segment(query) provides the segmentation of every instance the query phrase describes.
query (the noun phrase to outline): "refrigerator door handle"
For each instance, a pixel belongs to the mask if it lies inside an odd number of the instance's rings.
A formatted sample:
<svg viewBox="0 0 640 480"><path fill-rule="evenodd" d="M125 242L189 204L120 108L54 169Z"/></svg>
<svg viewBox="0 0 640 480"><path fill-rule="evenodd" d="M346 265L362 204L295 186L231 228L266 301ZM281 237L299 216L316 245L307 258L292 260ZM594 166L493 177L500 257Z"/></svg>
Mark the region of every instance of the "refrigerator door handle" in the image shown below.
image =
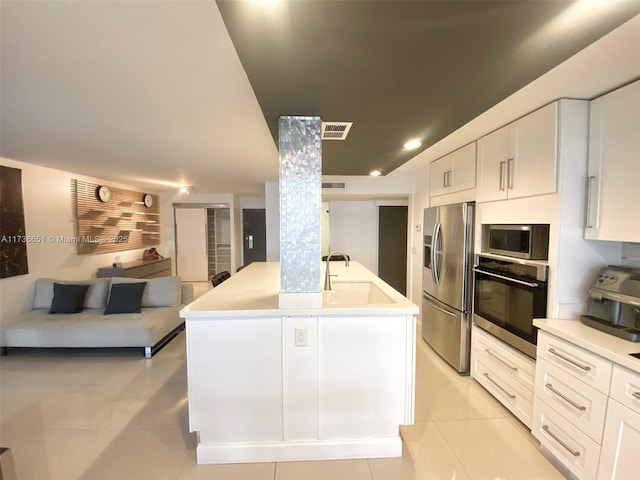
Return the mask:
<svg viewBox="0 0 640 480"><path fill-rule="evenodd" d="M430 303L432 307L441 312L453 317L456 317L456 315L440 307L434 302L425 296L423 296L426 301Z"/></svg>
<svg viewBox="0 0 640 480"><path fill-rule="evenodd" d="M433 278L436 285L440 285L440 267L442 262L442 258L443 252L442 253L441 234L442 234L441 227L442 227L441 223L437 223L434 229L432 252L432 268Z"/></svg>

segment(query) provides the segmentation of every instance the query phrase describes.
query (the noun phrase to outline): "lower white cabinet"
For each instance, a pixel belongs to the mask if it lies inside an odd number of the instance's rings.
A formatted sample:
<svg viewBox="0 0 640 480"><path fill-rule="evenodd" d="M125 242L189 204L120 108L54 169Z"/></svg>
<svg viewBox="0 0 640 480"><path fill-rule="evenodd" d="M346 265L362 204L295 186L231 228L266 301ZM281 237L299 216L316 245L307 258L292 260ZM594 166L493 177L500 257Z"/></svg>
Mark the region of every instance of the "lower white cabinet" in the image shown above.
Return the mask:
<svg viewBox="0 0 640 480"><path fill-rule="evenodd" d="M535 395L599 444L602 440L602 434L607 406L607 395L584 383L580 380L566 373L543 359L538 359L537 367Z"/></svg>
<svg viewBox="0 0 640 480"><path fill-rule="evenodd" d="M519 419L522 423L531 429L531 421L533 410L533 382L535 375L535 361L474 325L472 333L471 376L475 379Z"/></svg>
<svg viewBox="0 0 640 480"><path fill-rule="evenodd" d="M638 478L638 464L640 453L640 376L618 366L614 366L611 388L611 397L608 402L608 407L597 479L611 479L622 480Z"/></svg>
<svg viewBox="0 0 640 480"><path fill-rule="evenodd" d="M536 397L534 403L534 409L532 425L532 434L539 440L541 445L549 452L568 470L579 479L596 479L601 446L583 432L561 414Z"/></svg>
<svg viewBox="0 0 640 480"><path fill-rule="evenodd" d="M606 479L629 480L639 478L637 473L640 456L640 375L573 343L540 330L538 339L535 392L533 410L532 433L549 452L580 480Z"/></svg>

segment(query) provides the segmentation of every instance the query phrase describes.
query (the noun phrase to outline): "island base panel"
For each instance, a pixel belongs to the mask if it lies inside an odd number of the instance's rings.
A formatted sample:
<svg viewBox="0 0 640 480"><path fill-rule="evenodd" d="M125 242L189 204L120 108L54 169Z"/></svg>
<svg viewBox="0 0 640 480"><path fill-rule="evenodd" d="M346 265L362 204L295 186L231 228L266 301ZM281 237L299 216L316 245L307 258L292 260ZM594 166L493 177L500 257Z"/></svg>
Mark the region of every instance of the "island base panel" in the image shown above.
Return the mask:
<svg viewBox="0 0 640 480"><path fill-rule="evenodd" d="M402 442L400 436L369 439L361 439L311 442L307 441L292 442L226 444L225 445L215 444L199 443L196 451L198 464L260 463L265 462L300 461L308 461L398 457L402 457Z"/></svg>

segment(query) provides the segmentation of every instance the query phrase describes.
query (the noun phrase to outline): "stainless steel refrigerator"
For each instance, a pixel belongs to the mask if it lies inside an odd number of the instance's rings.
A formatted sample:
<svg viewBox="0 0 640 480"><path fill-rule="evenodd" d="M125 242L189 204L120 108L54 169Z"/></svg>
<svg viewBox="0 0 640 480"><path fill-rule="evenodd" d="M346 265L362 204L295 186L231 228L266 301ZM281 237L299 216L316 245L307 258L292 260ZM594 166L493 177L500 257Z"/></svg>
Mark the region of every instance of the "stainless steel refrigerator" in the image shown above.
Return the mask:
<svg viewBox="0 0 640 480"><path fill-rule="evenodd" d="M469 372L471 305L472 300L471 283L474 219L474 203L460 203L456 204L425 209L423 226L424 242L422 322L422 337L438 354L459 372L464 374Z"/></svg>

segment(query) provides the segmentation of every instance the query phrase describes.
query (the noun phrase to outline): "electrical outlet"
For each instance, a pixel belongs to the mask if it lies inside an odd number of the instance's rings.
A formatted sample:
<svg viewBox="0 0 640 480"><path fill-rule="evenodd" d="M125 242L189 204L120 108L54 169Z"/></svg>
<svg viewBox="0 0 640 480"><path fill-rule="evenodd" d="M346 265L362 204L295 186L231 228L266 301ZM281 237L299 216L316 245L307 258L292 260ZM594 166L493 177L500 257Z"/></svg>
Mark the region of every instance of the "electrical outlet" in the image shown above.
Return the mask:
<svg viewBox="0 0 640 480"><path fill-rule="evenodd" d="M295 345L298 346L307 346L308 340L308 330L305 328L295 328Z"/></svg>

